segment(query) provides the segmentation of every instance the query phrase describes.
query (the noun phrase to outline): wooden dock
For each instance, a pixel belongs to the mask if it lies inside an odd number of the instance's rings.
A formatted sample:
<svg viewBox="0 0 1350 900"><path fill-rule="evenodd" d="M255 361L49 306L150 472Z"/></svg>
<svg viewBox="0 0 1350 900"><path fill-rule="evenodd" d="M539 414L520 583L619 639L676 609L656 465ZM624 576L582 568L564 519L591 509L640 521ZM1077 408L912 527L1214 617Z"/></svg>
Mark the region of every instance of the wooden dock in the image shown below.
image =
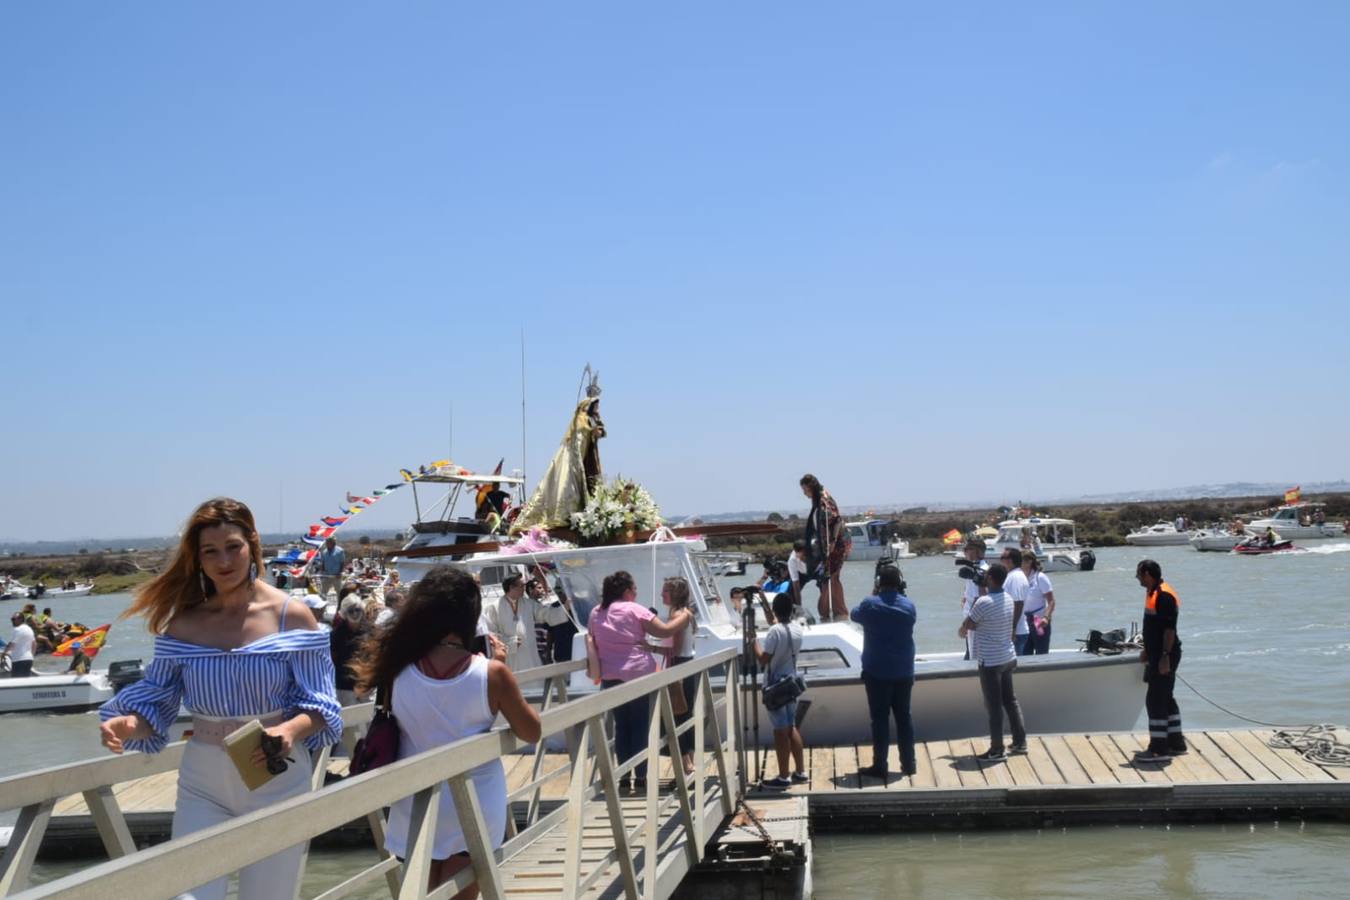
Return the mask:
<svg viewBox="0 0 1350 900"><path fill-rule="evenodd" d="M888 828L1015 827L1035 819L1037 824L1165 818L1164 813L1179 819L1222 818L1239 811L1283 809L1283 815L1322 814L1350 808L1350 768L1320 766L1303 760L1295 751L1268 746L1272 731L1198 731L1187 736L1191 751L1162 765L1133 763L1133 754L1146 746L1146 736L1131 733L1030 736L1027 754L985 763L974 758L986 745L982 739L923 742L916 747L918 774L911 778L899 778L898 748L891 748L889 781L857 776L859 769L873 763L871 745L806 748L810 782L784 790L750 790L753 802L776 796L808 796L813 827L836 831ZM114 793L138 844L155 843L168 837L178 773L171 771L114 786ZM78 794L57 803L42 856L75 856L102 852L97 830L83 799ZM518 754L505 758L509 791L519 790L534 778L534 754ZM363 820L315 841L319 846L369 846L370 836ZM566 797L567 780L555 777L541 791L546 807ZM568 764L566 753L549 753L542 768L551 772ZM770 750L764 756L765 774L777 774L777 762ZM346 774L345 758L328 764L334 776ZM663 780L672 778L669 758L662 758Z"/></svg>
<svg viewBox="0 0 1350 900"><path fill-rule="evenodd" d="M1111 822L1255 820L1262 818L1328 818L1350 821L1350 768L1316 765L1292 750L1269 747L1272 731L1216 730L1188 733L1189 753L1160 764L1137 764L1132 757L1148 743L1145 735L1129 733L1029 736L1028 753L988 763L975 758L988 744L984 739L924 742L916 746L917 775L901 779L897 748L891 747L888 782L857 774L873 762L871 745L806 749L811 782L784 790L752 790L750 798L774 795L803 795L809 798L812 828L833 831L909 830L997 827L1026 827ZM770 752L764 772L777 775L777 761Z"/></svg>

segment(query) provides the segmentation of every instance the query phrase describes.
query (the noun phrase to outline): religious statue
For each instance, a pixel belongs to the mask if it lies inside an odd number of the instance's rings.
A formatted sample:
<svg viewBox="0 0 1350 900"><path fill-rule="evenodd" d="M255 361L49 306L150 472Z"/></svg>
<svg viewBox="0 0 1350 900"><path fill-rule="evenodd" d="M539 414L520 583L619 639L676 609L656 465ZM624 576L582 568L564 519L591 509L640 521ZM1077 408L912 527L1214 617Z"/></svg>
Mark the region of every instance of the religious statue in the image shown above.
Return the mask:
<svg viewBox="0 0 1350 900"><path fill-rule="evenodd" d="M533 526L549 528L569 527L571 514L584 510L602 476L598 442L606 434L599 410L601 389L598 383L598 375L587 366L583 378L589 375L584 397L577 404L562 442L540 482L512 526L512 533L519 533Z"/></svg>

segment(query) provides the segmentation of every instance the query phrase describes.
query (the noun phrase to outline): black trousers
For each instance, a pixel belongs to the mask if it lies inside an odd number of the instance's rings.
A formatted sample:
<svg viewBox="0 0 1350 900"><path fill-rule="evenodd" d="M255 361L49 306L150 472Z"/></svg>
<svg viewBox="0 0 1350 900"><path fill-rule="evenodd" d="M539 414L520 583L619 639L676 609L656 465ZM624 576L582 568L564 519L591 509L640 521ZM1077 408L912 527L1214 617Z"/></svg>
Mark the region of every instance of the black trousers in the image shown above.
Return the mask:
<svg viewBox="0 0 1350 900"><path fill-rule="evenodd" d="M1147 681L1146 706L1150 734L1149 750L1161 753L1185 751L1186 744L1182 731L1180 711L1174 697L1176 675L1182 652L1178 649L1171 655L1169 673L1165 676L1158 673L1156 661L1149 661L1146 670Z"/></svg>
<svg viewBox="0 0 1350 900"><path fill-rule="evenodd" d="M884 771L888 768L890 737L890 721L894 717L902 771L908 774L917 772L914 726L911 711L911 698L914 681L913 677L901 679L882 679L869 675L865 670L862 675L869 708L873 745L873 765Z"/></svg>

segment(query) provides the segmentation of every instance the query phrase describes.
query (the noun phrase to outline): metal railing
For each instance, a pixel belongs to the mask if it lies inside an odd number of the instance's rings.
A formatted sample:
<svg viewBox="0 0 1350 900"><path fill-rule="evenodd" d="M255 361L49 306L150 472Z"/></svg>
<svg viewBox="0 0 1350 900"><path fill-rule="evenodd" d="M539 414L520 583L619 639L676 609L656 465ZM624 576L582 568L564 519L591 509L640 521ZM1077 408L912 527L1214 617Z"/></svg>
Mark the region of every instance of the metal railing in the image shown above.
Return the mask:
<svg viewBox="0 0 1350 900"><path fill-rule="evenodd" d="M26 898L172 897L364 816L382 859L321 894L322 900L336 900L384 876L393 898L445 898L476 882L485 898L503 896L503 865L553 829L565 829L566 857L560 895L572 898L590 888L617 862L623 891L630 898L659 896L661 852L679 844L660 837L662 826L675 820L689 865L696 863L706 841L708 820L733 813L737 762L737 728L722 728L719 713L725 708L725 722L736 722L736 650L728 649L577 700L567 701L566 677L585 666L581 660L519 672L522 683L545 682L541 733L530 779L509 794L509 801L526 801L525 826L494 849L471 776L473 769L527 747L504 728L469 738L321 788L329 752L316 755L314 791L178 839L137 852L111 786L178 768L184 744L173 744L157 755L133 754L48 769L0 780L0 808L22 810L0 868L0 897L23 889L56 801L80 793L86 802L111 860L17 895ZM441 785L449 785L472 864L435 890L427 889ZM604 716L617 707L646 695L657 699L645 751L627 761L616 760L604 730ZM648 782L646 815L635 829L625 827L617 782L644 760L656 764L664 741L676 774L672 791L663 798L655 771ZM407 857L402 863L384 852L384 808L407 797L413 798ZM582 834L589 807L603 799L615 846L599 860L582 860ZM677 727L667 687L698 674L691 719ZM371 716L370 704L343 710L348 746ZM543 814L540 807L545 784L567 777L566 795L556 810ZM545 772L545 742L567 742L571 763ZM693 731L694 775L683 778L678 740L687 731ZM728 669L722 700L716 699L708 673L723 665Z"/></svg>

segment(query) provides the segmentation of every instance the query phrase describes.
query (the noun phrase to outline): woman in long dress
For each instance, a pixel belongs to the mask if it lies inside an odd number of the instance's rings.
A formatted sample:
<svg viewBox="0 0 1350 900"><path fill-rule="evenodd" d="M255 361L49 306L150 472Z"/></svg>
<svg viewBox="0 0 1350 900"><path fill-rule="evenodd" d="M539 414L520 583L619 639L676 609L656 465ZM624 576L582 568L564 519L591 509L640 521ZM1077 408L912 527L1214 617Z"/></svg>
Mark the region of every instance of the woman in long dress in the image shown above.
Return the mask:
<svg viewBox="0 0 1350 900"><path fill-rule="evenodd" d="M847 619L849 614L840 577L843 564L851 551L852 545L839 508L835 500L814 475L806 473L799 482L805 496L811 499L812 505L807 524L806 538L809 552L814 562L818 563L820 573L818 611L822 622L833 618Z"/></svg>
<svg viewBox="0 0 1350 900"><path fill-rule="evenodd" d="M599 387L593 385L588 394L576 407L563 440L534 493L512 526L512 533L519 533L534 525L548 528L569 526L571 514L584 510L602 474L599 455L598 441L605 436L605 429L599 413Z"/></svg>

